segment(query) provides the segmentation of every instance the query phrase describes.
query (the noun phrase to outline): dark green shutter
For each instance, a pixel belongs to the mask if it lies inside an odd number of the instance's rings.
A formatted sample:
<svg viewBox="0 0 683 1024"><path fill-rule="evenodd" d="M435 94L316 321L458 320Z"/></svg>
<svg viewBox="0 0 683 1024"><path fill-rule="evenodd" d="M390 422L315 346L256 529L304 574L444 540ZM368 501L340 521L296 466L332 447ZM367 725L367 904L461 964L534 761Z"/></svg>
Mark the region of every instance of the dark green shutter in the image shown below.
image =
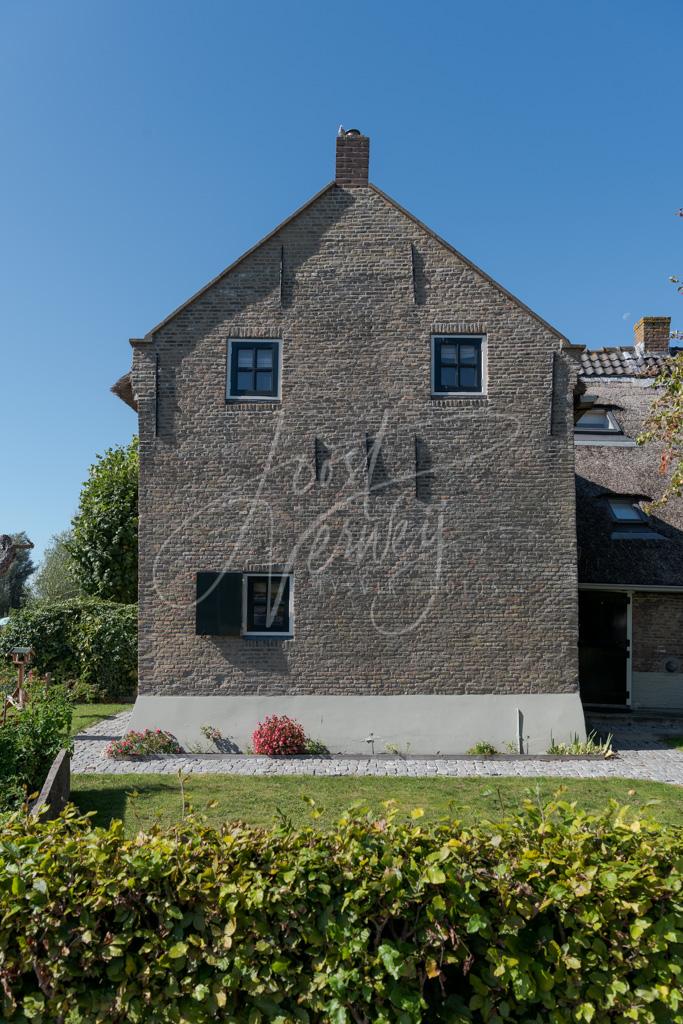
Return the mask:
<svg viewBox="0 0 683 1024"><path fill-rule="evenodd" d="M241 635L242 617L242 584L243 574L239 572L197 572L196 634L200 635L230 635L237 636Z"/></svg>

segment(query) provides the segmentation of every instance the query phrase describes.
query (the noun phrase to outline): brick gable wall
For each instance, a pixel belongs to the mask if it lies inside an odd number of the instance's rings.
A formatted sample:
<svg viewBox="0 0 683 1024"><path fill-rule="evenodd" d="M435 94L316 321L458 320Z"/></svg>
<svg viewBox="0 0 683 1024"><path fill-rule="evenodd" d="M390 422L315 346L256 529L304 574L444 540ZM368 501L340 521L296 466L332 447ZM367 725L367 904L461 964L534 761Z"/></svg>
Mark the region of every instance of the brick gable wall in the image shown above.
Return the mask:
<svg viewBox="0 0 683 1024"><path fill-rule="evenodd" d="M140 533L140 693L169 695L562 693L577 689L577 604L573 451L569 394L575 374L555 335L369 188L333 188L135 350L134 383L139 405L141 446ZM195 636L194 579L196 571L284 566L292 556L295 579L295 639L267 641ZM488 386L486 398L432 400L430 393L430 340L432 331L485 332L488 340ZM258 405L225 402L227 338L233 337L283 338L282 402ZM366 438L377 437L385 421L380 468L387 487L363 501L366 464ZM333 453L333 477L326 488L314 482L316 437ZM430 465L416 498L414 477L416 438ZM318 572L335 545L338 552L327 571ZM366 549L358 565L345 556ZM442 550L428 540L441 530Z"/></svg>

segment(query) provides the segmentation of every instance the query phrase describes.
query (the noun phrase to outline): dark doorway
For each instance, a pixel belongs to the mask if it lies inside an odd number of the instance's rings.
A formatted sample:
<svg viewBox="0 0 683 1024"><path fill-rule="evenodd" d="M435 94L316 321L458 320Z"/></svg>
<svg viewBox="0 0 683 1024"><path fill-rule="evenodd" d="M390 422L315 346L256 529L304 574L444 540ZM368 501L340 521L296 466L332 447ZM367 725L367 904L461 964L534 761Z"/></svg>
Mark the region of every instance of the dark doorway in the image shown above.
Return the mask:
<svg viewBox="0 0 683 1024"><path fill-rule="evenodd" d="M627 622L628 594L606 591L579 591L579 676L581 696L583 703L625 705L627 700L627 663L628 653Z"/></svg>

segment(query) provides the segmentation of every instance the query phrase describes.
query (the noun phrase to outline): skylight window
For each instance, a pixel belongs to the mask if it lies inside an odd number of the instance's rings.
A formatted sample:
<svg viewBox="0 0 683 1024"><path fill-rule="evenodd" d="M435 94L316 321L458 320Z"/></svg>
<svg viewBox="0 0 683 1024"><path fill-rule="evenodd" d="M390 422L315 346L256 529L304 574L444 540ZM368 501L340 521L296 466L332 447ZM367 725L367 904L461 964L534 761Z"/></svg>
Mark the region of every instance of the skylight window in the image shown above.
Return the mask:
<svg viewBox="0 0 683 1024"><path fill-rule="evenodd" d="M629 499L609 499L609 503L610 509L615 520L619 522L641 522L646 521L646 517L639 507Z"/></svg>
<svg viewBox="0 0 683 1024"><path fill-rule="evenodd" d="M625 435L613 412L609 409L598 406L593 406L582 414L575 423L574 436L575 445L581 445L596 446L609 445L625 447L635 447L636 441Z"/></svg>
<svg viewBox="0 0 683 1024"><path fill-rule="evenodd" d="M661 540L666 539L650 525L649 518L631 498L609 498L608 503L611 514L616 526L610 536L612 540Z"/></svg>
<svg viewBox="0 0 683 1024"><path fill-rule="evenodd" d="M611 412L607 410L598 408L594 408L582 414L575 425L575 431L582 433L621 433L621 429L619 425Z"/></svg>

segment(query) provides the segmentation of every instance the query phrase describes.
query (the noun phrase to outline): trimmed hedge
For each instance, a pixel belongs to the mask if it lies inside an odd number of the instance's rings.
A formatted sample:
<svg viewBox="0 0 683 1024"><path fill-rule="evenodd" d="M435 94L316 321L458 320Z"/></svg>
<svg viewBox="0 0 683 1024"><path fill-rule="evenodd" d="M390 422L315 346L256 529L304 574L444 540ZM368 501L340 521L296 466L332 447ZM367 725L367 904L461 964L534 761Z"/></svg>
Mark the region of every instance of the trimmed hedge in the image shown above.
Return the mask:
<svg viewBox="0 0 683 1024"><path fill-rule="evenodd" d="M630 819L624 807L591 817L560 801L541 809L529 801L517 817L467 830L452 820L424 827L416 810L411 821L400 820L391 807L380 821L358 809L344 817L332 833L282 826L268 831L236 825L218 831L190 818L171 831L156 830L125 841L121 823L94 830L72 810L51 823L33 823L16 816L0 829L0 986L3 1020L45 1022L244 1022L364 1024L507 1021L543 1024L683 1021L683 850L681 829Z"/></svg>
<svg viewBox="0 0 683 1024"><path fill-rule="evenodd" d="M0 656L4 661L12 646L32 646L35 652L34 668L40 673L50 672L58 683L78 681L75 694L78 698L113 702L129 700L134 694L137 682L137 605L126 605L94 599L77 598L61 602L30 605L13 613L8 624L0 632Z"/></svg>

